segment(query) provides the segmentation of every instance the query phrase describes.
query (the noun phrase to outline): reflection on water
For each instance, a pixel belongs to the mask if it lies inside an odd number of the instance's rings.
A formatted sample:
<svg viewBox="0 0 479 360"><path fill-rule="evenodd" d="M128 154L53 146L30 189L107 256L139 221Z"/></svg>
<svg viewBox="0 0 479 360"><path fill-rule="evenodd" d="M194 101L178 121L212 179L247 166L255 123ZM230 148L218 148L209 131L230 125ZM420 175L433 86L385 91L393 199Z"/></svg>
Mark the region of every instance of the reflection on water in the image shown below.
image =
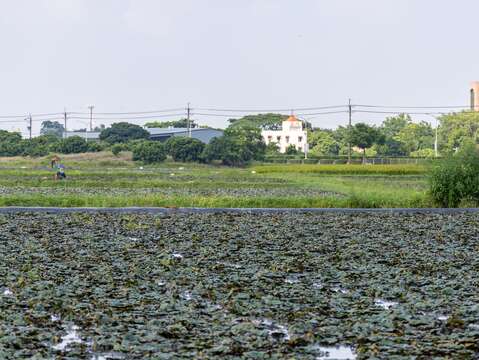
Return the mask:
<svg viewBox="0 0 479 360"><path fill-rule="evenodd" d="M328 359L329 360L355 360L356 356L353 351L351 347L347 346L326 347L318 346L317 350L320 354L315 358L318 360Z"/></svg>

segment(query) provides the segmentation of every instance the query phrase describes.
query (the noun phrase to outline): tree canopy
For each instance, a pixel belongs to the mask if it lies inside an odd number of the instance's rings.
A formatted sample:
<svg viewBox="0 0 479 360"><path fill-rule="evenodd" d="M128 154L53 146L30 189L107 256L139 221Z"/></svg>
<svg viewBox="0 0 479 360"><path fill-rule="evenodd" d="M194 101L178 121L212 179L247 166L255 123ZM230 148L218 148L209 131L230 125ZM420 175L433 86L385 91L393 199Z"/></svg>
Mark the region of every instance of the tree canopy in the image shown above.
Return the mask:
<svg viewBox="0 0 479 360"><path fill-rule="evenodd" d="M139 139L149 139L149 132L138 125L132 124L125 122L118 123L112 124L112 126L103 130L100 134L100 140L105 141L110 144L119 143L124 143L132 140Z"/></svg>
<svg viewBox="0 0 479 360"><path fill-rule="evenodd" d="M170 121L158 121L148 122L143 125L147 128L171 128L169 127L176 128L187 128L188 126L188 121L185 117L185 119ZM190 121L190 127L192 128L196 128L197 126L191 119Z"/></svg>
<svg viewBox="0 0 479 360"><path fill-rule="evenodd" d="M477 144L479 141L479 112L463 111L465 112L454 113L443 115L438 118L439 122L438 134L440 150L447 153L452 152L461 147L466 142L471 141Z"/></svg>
<svg viewBox="0 0 479 360"><path fill-rule="evenodd" d="M358 123L351 127L348 136L348 138L352 146L355 146L363 150L363 161L365 160L366 154L366 149L371 147L374 144L380 144L384 143L384 135L376 127L368 125L364 123Z"/></svg>
<svg viewBox="0 0 479 360"><path fill-rule="evenodd" d="M168 154L171 155L174 161L188 162L197 161L199 160L204 149L205 144L199 140L194 138L174 136L165 141L165 148Z"/></svg>
<svg viewBox="0 0 479 360"><path fill-rule="evenodd" d="M64 125L56 121L43 121L41 125L40 135L41 134L43 135L52 134L58 137L58 138L62 138L65 131Z"/></svg>

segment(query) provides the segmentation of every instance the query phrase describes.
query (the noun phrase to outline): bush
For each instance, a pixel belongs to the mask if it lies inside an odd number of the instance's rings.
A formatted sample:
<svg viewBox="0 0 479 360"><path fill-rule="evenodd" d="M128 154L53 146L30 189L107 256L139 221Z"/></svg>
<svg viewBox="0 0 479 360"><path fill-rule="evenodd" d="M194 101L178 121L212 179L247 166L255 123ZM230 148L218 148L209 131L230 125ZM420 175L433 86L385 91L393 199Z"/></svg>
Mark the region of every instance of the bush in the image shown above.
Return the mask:
<svg viewBox="0 0 479 360"><path fill-rule="evenodd" d="M114 124L109 128L103 130L100 134L100 140L105 141L110 144L119 143L123 143L127 142L131 140L140 139L149 139L149 132L142 128L141 126L124 122Z"/></svg>
<svg viewBox="0 0 479 360"><path fill-rule="evenodd" d="M211 162L214 160L219 160L225 165L236 166L240 166L245 164L245 160L242 155L243 147L237 142L234 139L224 136L212 138L210 142L205 148L201 155L201 159L206 162Z"/></svg>
<svg viewBox="0 0 479 360"><path fill-rule="evenodd" d="M104 150L104 146L102 144L95 141L89 141L91 142L87 142L88 147L87 151L90 152L99 152L103 150Z"/></svg>
<svg viewBox="0 0 479 360"><path fill-rule="evenodd" d="M426 149L422 149L415 151L411 152L410 155L413 158L431 158L435 157L435 152L433 149L425 148Z"/></svg>
<svg viewBox="0 0 479 360"><path fill-rule="evenodd" d="M479 153L475 144L465 144L459 152L444 159L433 170L431 175L430 190L431 195L438 204L445 207L458 207L463 200L471 200L475 202L479 202Z"/></svg>
<svg viewBox="0 0 479 360"><path fill-rule="evenodd" d="M64 154L79 153L83 153L88 151L88 144L86 140L79 136L74 136L64 139L59 142L58 146L55 147L55 151L56 150Z"/></svg>
<svg viewBox="0 0 479 360"><path fill-rule="evenodd" d="M145 141L135 145L133 148L133 161L142 161L146 163L155 163L164 161L166 158L166 152L163 144L159 142L151 141Z"/></svg>
<svg viewBox="0 0 479 360"><path fill-rule="evenodd" d="M184 137L172 137L167 140L165 144L165 148L169 155L171 155L174 161L188 162L193 161L198 161L204 149L205 144L199 140L194 138Z"/></svg>
<svg viewBox="0 0 479 360"><path fill-rule="evenodd" d="M118 156L120 152L124 150L125 148L124 144L115 144L111 146L111 151L113 155Z"/></svg>

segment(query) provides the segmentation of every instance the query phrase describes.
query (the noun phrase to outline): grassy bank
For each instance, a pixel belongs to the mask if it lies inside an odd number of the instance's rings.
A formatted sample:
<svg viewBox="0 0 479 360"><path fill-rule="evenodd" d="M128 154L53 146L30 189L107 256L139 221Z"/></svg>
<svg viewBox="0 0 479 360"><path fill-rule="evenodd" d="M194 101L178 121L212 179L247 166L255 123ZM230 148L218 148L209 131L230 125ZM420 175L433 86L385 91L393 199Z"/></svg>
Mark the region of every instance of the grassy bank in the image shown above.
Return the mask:
<svg viewBox="0 0 479 360"><path fill-rule="evenodd" d="M62 160L67 167L67 181L53 181L54 172L49 167L49 159L10 158L0 163L0 206L57 206L72 207L77 206L108 207L141 206L186 207L358 207L370 208L393 207L433 207L427 193L426 167L413 165L257 165L246 168L234 168L196 164L182 164L171 162L148 166L132 162L129 153L121 154L118 158L106 153L64 156Z"/></svg>

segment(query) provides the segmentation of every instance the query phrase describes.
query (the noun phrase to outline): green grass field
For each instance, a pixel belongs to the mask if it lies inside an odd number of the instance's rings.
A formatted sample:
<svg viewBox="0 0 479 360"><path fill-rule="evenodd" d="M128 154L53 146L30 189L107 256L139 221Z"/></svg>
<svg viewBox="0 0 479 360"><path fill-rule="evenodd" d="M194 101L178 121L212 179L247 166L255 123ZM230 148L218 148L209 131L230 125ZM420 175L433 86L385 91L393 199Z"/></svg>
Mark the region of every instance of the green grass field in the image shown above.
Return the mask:
<svg viewBox="0 0 479 360"><path fill-rule="evenodd" d="M0 158L0 206L56 206L71 207L82 206L105 207L144 206L179 207L352 207L374 208L395 207L434 207L428 195L427 168L419 165L256 165L245 168L237 168L168 162L159 165L145 166L132 161L129 153L123 153L116 157L107 153L62 156L62 161L67 168L67 181L54 181L48 158Z"/></svg>

